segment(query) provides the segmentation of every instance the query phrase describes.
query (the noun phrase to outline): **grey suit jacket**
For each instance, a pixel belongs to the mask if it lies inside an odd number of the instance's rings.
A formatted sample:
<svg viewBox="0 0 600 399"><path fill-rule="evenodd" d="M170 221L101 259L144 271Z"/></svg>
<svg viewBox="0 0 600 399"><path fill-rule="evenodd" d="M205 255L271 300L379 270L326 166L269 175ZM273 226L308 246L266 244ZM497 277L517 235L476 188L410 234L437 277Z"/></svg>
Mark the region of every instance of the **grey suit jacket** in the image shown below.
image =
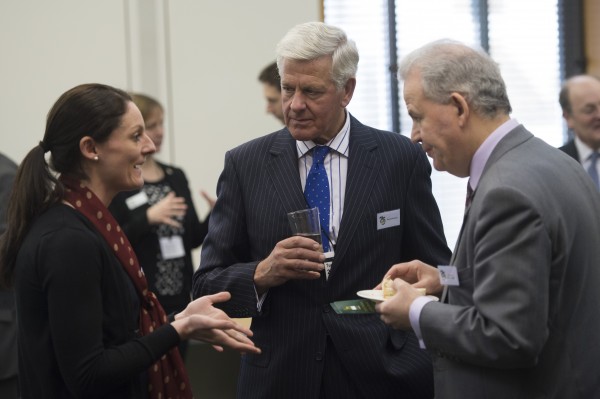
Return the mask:
<svg viewBox="0 0 600 399"><path fill-rule="evenodd" d="M600 326L599 308L600 300L600 196L581 166L570 157L536 138L520 125L501 140L490 156L465 218L462 230L451 263L458 268L460 286L448 289L448 303L429 303L423 309L420 323L425 344L433 354L436 398L524 398L600 398L600 347L597 343Z"/></svg>
<svg viewBox="0 0 600 399"><path fill-rule="evenodd" d="M431 398L433 394L433 376L429 355L419 348L414 334L390 329L374 314L338 315L329 304L335 301L357 299L356 291L375 287L394 263L416 259L442 264L449 260L450 252L446 246L439 212L431 191L430 166L422 149L399 134L375 130L351 118L346 196L334 261L328 280L295 280L270 289L260 313L257 312L257 300L253 279L257 263L269 255L276 243L292 235L285 213L307 207L300 183L296 143L287 129L256 139L227 153L224 170L218 182L218 199L211 215L208 234L203 245L200 267L194 277L194 297L228 289L233 298L222 306L230 316L252 318L253 338L263 354L243 356L238 392L239 398L315 398L319 396L327 342L333 345L358 390L357 397L382 397ZM400 210L400 225L377 230L378 213ZM350 382L340 380L338 385Z"/></svg>

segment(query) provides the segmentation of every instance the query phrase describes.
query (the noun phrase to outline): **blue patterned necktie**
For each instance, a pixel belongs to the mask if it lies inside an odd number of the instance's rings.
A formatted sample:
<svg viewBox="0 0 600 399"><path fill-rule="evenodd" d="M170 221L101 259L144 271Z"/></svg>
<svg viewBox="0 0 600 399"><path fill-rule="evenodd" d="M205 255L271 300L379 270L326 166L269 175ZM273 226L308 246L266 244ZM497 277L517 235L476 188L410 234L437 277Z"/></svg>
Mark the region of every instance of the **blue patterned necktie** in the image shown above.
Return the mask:
<svg viewBox="0 0 600 399"><path fill-rule="evenodd" d="M307 178L304 193L307 203L312 208L317 206L319 209L323 251L328 252L330 247L328 238L329 226L330 204L330 196L329 183L327 173L324 167L324 159L330 150L329 146L315 146L312 152L313 162Z"/></svg>
<svg viewBox="0 0 600 399"><path fill-rule="evenodd" d="M587 170L588 173L594 182L597 188L600 189L600 183L597 168L597 161L600 156L599 152L594 152L590 155L589 160L590 158L591 162Z"/></svg>

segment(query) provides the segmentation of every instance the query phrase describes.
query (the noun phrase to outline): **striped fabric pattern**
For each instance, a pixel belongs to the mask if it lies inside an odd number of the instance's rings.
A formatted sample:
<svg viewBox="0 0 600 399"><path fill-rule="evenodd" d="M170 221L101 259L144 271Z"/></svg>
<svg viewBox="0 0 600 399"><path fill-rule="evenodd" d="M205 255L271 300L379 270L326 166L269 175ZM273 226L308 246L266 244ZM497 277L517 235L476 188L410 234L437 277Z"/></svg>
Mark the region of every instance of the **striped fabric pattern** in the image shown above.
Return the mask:
<svg viewBox="0 0 600 399"><path fill-rule="evenodd" d="M338 315L331 309L330 302L357 298L356 291L374 288L393 264L418 258L431 264L447 264L450 254L445 241L440 215L431 191L431 167L419 145L398 134L381 131L365 126L351 116L346 187L335 257L328 280L296 280L270 289L259 313L253 279L256 265L269 255L277 243L291 235L286 213L307 207L299 174L296 142L285 128L237 147L226 154L224 169L218 181L218 199L210 219L209 232L204 242L200 267L194 277L194 297L226 290L232 293L232 299L221 306L232 317L252 317L253 339L262 350L262 355L243 355L237 397L244 398L319 398L322 375L341 379L328 387L351 384L342 376L351 375L355 397L431 398L433 394L432 366L427 352L419 349L415 334L393 330L385 325L376 314L356 315ZM328 364L326 357L328 339L345 368L345 373L323 373ZM399 209L401 221L399 226L377 230L378 214ZM325 392L325 397L338 397L336 392Z"/></svg>

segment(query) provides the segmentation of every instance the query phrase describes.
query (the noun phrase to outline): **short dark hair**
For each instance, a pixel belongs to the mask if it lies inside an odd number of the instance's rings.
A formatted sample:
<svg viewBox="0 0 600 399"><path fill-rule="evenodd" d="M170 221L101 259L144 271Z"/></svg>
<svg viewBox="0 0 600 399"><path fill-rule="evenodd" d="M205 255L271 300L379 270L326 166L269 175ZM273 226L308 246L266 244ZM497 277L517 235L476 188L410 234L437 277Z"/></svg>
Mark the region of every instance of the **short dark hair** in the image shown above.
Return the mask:
<svg viewBox="0 0 600 399"><path fill-rule="evenodd" d="M578 80L591 78L596 80L600 82L600 78L598 76L585 74L580 74L572 76L565 80L561 87L559 95L559 103L562 109L563 113L568 115L572 114L572 105L570 101L570 87L572 82Z"/></svg>
<svg viewBox="0 0 600 399"><path fill-rule="evenodd" d="M280 77L276 61L274 62L264 68L259 75L258 80L263 83L271 85L275 87L280 91L281 91L280 81Z"/></svg>
<svg viewBox="0 0 600 399"><path fill-rule="evenodd" d="M561 107L563 112L566 114L570 114L572 113L572 109L571 104L569 100L569 89L568 80L563 83L559 95L559 103Z"/></svg>

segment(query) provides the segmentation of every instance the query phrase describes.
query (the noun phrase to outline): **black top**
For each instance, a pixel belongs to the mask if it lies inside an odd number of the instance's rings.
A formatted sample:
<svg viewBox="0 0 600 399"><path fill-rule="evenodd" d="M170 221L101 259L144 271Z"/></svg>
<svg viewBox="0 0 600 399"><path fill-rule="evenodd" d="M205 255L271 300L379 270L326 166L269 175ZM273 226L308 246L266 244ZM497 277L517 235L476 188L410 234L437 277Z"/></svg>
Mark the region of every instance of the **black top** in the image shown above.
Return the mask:
<svg viewBox="0 0 600 399"><path fill-rule="evenodd" d="M145 372L154 362L179 342L179 336L171 324L160 327L146 337L138 337L139 298L127 274L103 238L83 215L66 205L58 205L49 209L32 225L17 256L15 282L18 320L19 362L19 376L23 398L145 398L147 390L144 386Z"/></svg>

